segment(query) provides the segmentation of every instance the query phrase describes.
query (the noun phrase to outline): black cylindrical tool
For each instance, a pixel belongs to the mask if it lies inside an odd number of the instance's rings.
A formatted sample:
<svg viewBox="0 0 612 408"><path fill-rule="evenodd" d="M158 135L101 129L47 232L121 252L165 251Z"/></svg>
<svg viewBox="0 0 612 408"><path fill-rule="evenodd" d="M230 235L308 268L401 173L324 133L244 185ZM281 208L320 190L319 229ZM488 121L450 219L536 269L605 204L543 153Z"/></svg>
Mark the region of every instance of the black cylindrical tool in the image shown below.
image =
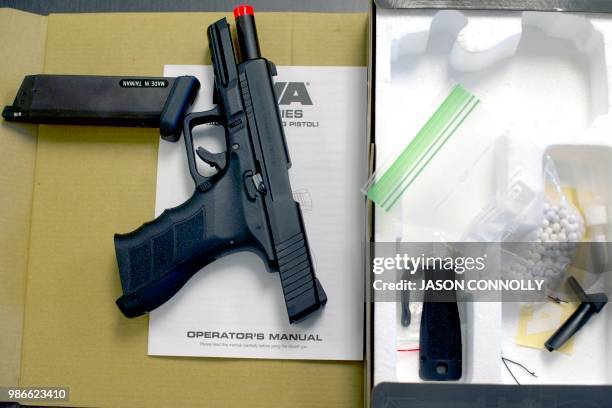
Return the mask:
<svg viewBox="0 0 612 408"><path fill-rule="evenodd" d="M254 16L254 10L252 6L248 5L239 5L234 10L234 15L236 23L239 47L242 63L248 60L261 58L261 54L258 39Z"/></svg>
<svg viewBox="0 0 612 408"><path fill-rule="evenodd" d="M576 310L562 325L545 343L545 348L551 352L560 348L564 344L578 331L584 326L593 315L601 311L608 301L607 297L604 293L586 294L576 279L573 276L568 279L568 283L577 295L578 299L582 302Z"/></svg>

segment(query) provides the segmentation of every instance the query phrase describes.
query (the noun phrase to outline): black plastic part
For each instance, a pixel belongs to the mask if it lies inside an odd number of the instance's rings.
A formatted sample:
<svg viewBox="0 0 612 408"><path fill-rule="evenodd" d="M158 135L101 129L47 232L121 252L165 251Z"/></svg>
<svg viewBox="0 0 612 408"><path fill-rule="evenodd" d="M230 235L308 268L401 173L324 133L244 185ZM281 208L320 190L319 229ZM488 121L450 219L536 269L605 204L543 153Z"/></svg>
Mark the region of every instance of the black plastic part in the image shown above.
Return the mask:
<svg viewBox="0 0 612 408"><path fill-rule="evenodd" d="M400 295L401 299L400 301L401 305L401 323L403 327L408 327L411 322L410 299L410 290L403 290ZM409 280L411 279L410 271L406 270L403 275L402 279Z"/></svg>
<svg viewBox="0 0 612 408"><path fill-rule="evenodd" d="M200 147L195 151L199 158L212 167L219 171L223 169L226 165L226 161L227 161L225 152L219 153L213 153L201 147Z"/></svg>
<svg viewBox="0 0 612 408"><path fill-rule="evenodd" d="M236 18L237 35L241 59L243 63L248 60L261 58L261 55L254 16L248 14Z"/></svg>
<svg viewBox="0 0 612 408"><path fill-rule="evenodd" d="M456 298L454 291L439 292L425 291L420 330L420 358L419 375L421 379L432 381L447 381L460 379L462 375L462 350L461 327ZM455 279L455 274L453 270L425 269L425 279L431 281Z"/></svg>
<svg viewBox="0 0 612 408"><path fill-rule="evenodd" d="M173 87L167 99L164 107L161 113L159 125L161 137L168 141L175 142L179 139L183 129L182 126L184 118L188 110L193 103L200 87L199 81L194 77L188 76L177 77Z"/></svg>
<svg viewBox="0 0 612 408"><path fill-rule="evenodd" d="M586 294L576 279L573 276L568 278L568 284L574 291L578 297L581 303L574 313L565 321L545 343L545 348L551 352L560 348L576 333L588 322L593 315L599 313L608 302L608 298L604 293Z"/></svg>
<svg viewBox="0 0 612 408"><path fill-rule="evenodd" d="M90 76L82 75L31 75L25 77L12 105L6 106L1 114L5 120L41 124L95 125L145 127L160 128L161 136L168 140L173 141L178 140L182 130L183 118L193 102L200 85L195 77L182 77L174 78L152 77Z"/></svg>

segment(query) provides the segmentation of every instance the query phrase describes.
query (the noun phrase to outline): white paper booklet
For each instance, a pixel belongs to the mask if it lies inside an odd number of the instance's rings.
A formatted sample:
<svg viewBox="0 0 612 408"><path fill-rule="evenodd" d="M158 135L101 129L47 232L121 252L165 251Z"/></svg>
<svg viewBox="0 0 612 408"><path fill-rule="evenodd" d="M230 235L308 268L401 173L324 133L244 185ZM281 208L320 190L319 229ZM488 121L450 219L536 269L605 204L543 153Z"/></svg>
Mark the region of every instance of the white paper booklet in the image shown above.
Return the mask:
<svg viewBox="0 0 612 408"><path fill-rule="evenodd" d="M316 273L328 296L327 305L303 322L289 324L278 273L270 273L257 255L246 252L231 255L218 260L198 273L168 302L150 314L148 351L150 355L255 358L357 360L363 359L363 313L364 309L363 244L365 217L363 199L359 190L366 179L366 112L367 96L366 69L353 67L278 67L279 75L275 79L279 102L292 163L290 178L295 197L301 205ZM157 178L156 215L187 200L193 194L194 184L188 172L184 143L182 138L178 143L160 141ZM201 89L193 108L194 112L212 108L213 76L211 66L181 66L171 65L164 68L164 76L194 75L200 80ZM214 139L208 129L205 136L194 135L196 146L204 146L215 152Z"/></svg>

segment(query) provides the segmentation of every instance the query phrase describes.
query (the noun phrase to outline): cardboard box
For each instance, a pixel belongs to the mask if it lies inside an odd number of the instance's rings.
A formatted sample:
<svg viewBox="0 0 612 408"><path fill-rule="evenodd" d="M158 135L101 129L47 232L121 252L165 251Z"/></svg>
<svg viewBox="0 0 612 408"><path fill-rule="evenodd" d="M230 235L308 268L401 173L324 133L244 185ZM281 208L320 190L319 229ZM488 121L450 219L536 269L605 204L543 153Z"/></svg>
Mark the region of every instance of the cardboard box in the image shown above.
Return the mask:
<svg viewBox="0 0 612 408"><path fill-rule="evenodd" d="M111 128L66 126L31 126L1 121L0 126L0 147L3 154L1 184L0 301L0 384L10 386L70 386L70 406L334 406L357 407L363 404L363 364L359 362L281 361L189 358L147 357L147 316L129 320L121 315L113 302L121 293L115 262L112 236L115 232L130 231L154 216L157 147L159 138L156 129ZM3 104L11 103L24 75L38 73L161 76L164 64L200 64L209 60L205 28L224 14L214 13L53 14L46 17L0 8L0 92ZM259 13L257 17L262 53L279 65L366 65L366 14L293 14Z"/></svg>
<svg viewBox="0 0 612 408"><path fill-rule="evenodd" d="M536 142L559 165L562 181L567 181L569 166L585 167L590 163L597 163L602 188L609 185L610 153L609 125L610 43L612 20L610 13L609 3L601 2L568 3L519 1L507 2L390 1L376 0L370 14L370 123L371 163L383 162L393 151L406 144L413 134L408 115L416 121L428 106L445 87L448 72L489 103L489 108L531 121L537 119L556 119L567 134L580 135L582 139L553 132L554 126L543 126ZM396 333L377 331L384 314L393 324L396 317L395 304L368 304L366 315L366 391L373 390L373 407L397 406L409 402L423 406L440 406L444 403L465 404L474 401L484 404L528 404L524 401L553 406L569 398L608 406L612 377L608 365L612 311L608 310L593 321L580 339L578 363L546 354L539 356L535 350L512 348L516 319L499 304L471 304L468 333L464 340L464 360L469 366L460 382L452 384L424 384L418 377L418 352L414 358L411 374L415 379L402 382L393 377L396 366L392 360L398 355L394 342ZM502 365L502 350L509 350L530 366L536 365L539 376L526 386L516 387ZM395 241L397 229L392 218L381 209L373 209L370 214L371 228L370 241ZM524 57L522 63L503 65L513 58L518 48ZM533 57L532 64L526 64L524 60L529 51ZM389 376L380 376L377 365L382 366ZM607 187L604 194L610 207L610 191ZM584 81L583 87L572 86L573 81ZM594 120L596 125L582 135ZM404 219L404 232L407 224L415 221ZM460 204L455 212L463 215ZM611 281L604 282L609 291ZM557 11L581 12L564 14ZM567 81L557 81L565 75Z"/></svg>

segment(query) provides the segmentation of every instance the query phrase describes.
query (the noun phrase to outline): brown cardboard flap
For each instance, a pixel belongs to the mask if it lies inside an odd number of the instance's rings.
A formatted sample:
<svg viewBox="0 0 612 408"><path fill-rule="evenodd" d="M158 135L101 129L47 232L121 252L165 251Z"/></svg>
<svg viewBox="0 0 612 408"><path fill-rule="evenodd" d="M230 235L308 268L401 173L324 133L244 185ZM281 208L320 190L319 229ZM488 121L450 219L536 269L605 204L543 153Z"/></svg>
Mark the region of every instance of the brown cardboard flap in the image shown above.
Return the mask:
<svg viewBox="0 0 612 408"><path fill-rule="evenodd" d="M2 167L0 174L0 331L0 384L7 386L14 386L18 384L27 264L27 258L30 230L31 201L34 182L34 174L36 146L36 126L22 126L0 121L0 147ZM43 65L47 18L8 9L0 9L0 58L2 70L0 77L0 101L10 104L16 94L24 75L41 71Z"/></svg>
<svg viewBox="0 0 612 408"><path fill-rule="evenodd" d="M158 135L155 130L56 126L40 126L33 205L20 385L25 386L70 386L70 405L89 406L244 406L252 407L319 406L357 407L363 405L363 366L361 362L333 362L147 357L147 317L126 320L113 303L120 294L112 237L114 233L130 231L154 216L154 207ZM205 28L223 15L210 13L171 13L137 14L110 14L50 15L48 21L45 73L137 75L162 75L163 64L202 64L209 60ZM278 65L366 65L366 14L300 14L258 13L257 20L262 52Z"/></svg>

